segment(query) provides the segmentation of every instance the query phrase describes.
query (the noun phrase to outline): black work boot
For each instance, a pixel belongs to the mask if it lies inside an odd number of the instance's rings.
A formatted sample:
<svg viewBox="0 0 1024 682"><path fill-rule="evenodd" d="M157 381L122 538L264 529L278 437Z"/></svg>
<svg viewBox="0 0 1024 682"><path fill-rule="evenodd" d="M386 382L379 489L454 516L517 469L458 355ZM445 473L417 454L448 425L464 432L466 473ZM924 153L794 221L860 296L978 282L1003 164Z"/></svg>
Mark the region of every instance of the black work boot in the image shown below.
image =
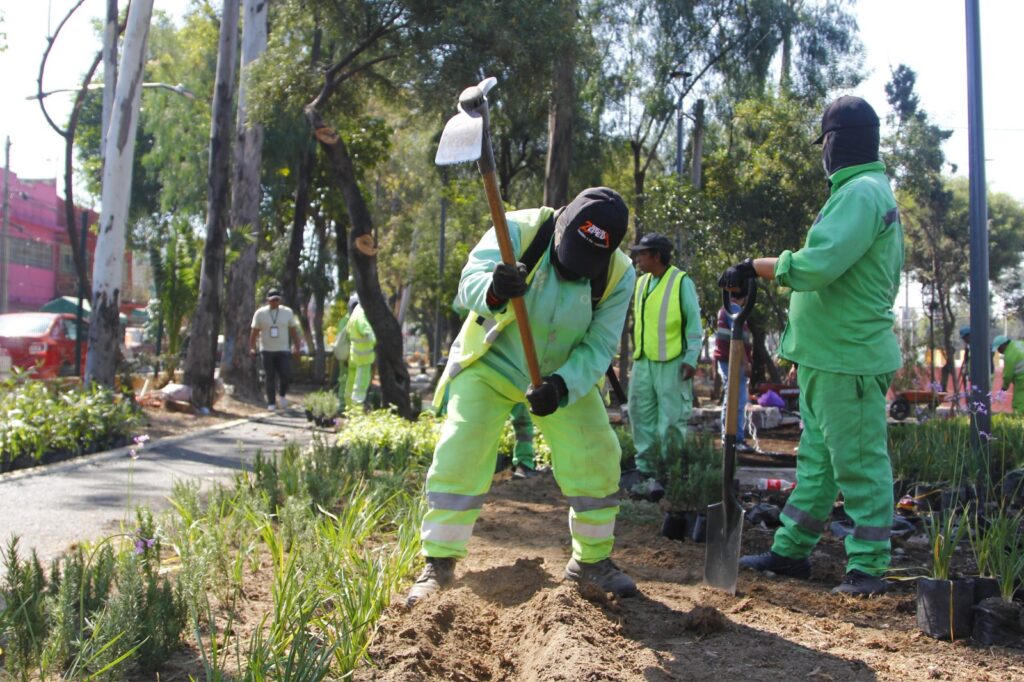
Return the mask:
<svg viewBox="0 0 1024 682"><path fill-rule="evenodd" d="M442 558L428 557L424 568L411 588L407 596L405 603L407 607L412 607L421 600L449 586L454 578L455 558Z"/></svg>
<svg viewBox="0 0 1024 682"><path fill-rule="evenodd" d="M770 551L761 554L741 556L739 563L740 567L761 572L769 571L775 574L803 579L809 578L811 573L811 566L808 558L793 559L779 555Z"/></svg>
<svg viewBox="0 0 1024 682"><path fill-rule="evenodd" d="M539 472L534 468L529 467L523 464L518 464L513 468L512 479L526 479L538 476L540 472Z"/></svg>
<svg viewBox="0 0 1024 682"><path fill-rule="evenodd" d="M873 576L855 569L846 573L844 579L837 587L833 588L832 593L866 597L884 594L888 588L887 582L880 577Z"/></svg>
<svg viewBox="0 0 1024 682"><path fill-rule="evenodd" d="M564 575L565 579L577 581L589 581L596 584L605 591L620 597L631 597L636 595L638 591L634 581L617 567L610 558L594 563L585 563L579 562L575 559L570 559L565 568Z"/></svg>

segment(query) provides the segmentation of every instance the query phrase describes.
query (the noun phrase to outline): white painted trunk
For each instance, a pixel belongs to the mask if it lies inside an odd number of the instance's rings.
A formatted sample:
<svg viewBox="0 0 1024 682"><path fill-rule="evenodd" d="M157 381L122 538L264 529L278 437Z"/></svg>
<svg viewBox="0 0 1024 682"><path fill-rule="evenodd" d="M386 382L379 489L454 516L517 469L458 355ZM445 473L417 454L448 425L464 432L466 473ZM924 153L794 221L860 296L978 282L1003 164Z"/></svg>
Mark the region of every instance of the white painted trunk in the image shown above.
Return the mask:
<svg viewBox="0 0 1024 682"><path fill-rule="evenodd" d="M100 150L101 158L105 158L105 143L113 106L117 75L118 11L118 0L107 0L107 5L102 46L104 83L101 128L102 137Z"/></svg>
<svg viewBox="0 0 1024 682"><path fill-rule="evenodd" d="M92 311L89 334L89 348L86 366L86 381L113 386L119 343L119 297L123 274L123 262L126 238L126 223L131 192L133 157L148 35L154 0L134 0L130 7L107 138L105 142L105 159L102 181L102 205L99 234L96 246L93 274Z"/></svg>

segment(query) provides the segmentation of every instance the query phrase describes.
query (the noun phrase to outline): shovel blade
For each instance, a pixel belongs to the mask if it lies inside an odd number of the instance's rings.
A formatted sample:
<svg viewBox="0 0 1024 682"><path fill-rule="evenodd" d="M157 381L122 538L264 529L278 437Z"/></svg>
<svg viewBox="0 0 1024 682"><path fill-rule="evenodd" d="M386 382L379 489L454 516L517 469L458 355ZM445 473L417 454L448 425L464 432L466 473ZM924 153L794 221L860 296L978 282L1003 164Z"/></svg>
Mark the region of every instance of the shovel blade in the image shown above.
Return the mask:
<svg viewBox="0 0 1024 682"><path fill-rule="evenodd" d="M435 164L440 165L449 165L477 161L481 156L482 152L484 120L482 115L478 112L470 112L461 111L448 121L442 133L435 158Z"/></svg>
<svg viewBox="0 0 1024 682"><path fill-rule="evenodd" d="M736 593L744 510L735 500L727 499L722 502L710 505L707 512L706 556L705 560L704 577L705 584L733 595Z"/></svg>

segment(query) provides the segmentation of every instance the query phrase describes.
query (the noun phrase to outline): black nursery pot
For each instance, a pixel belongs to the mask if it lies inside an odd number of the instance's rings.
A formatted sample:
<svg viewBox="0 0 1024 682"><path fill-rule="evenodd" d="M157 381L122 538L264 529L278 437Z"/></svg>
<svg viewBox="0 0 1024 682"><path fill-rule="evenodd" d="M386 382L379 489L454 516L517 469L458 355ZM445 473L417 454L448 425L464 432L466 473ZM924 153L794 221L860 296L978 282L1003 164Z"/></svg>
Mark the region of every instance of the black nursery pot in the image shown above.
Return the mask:
<svg viewBox="0 0 1024 682"><path fill-rule="evenodd" d="M974 605L988 598L1000 596L999 584L995 577L979 577L973 577L974 585Z"/></svg>
<svg viewBox="0 0 1024 682"><path fill-rule="evenodd" d="M707 516L705 512L688 512L689 536L694 543L702 543L706 542L707 521Z"/></svg>
<svg viewBox="0 0 1024 682"><path fill-rule="evenodd" d="M917 583L916 615L918 627L928 636L938 639L955 640L971 636L973 627L974 581L968 578L953 580L941 580L922 578Z"/></svg>
<svg viewBox="0 0 1024 682"><path fill-rule="evenodd" d="M1022 623L1022 608L1019 604L1006 602L1000 597L989 597L974 606L973 639L983 645L994 645L1012 647L1024 647L1024 623Z"/></svg>
<svg viewBox="0 0 1024 682"><path fill-rule="evenodd" d="M668 539L684 541L687 535L688 525L685 512L664 512L660 534Z"/></svg>
<svg viewBox="0 0 1024 682"><path fill-rule="evenodd" d="M308 409L307 408L304 412L306 420L310 422L314 421L314 415L312 411Z"/></svg>

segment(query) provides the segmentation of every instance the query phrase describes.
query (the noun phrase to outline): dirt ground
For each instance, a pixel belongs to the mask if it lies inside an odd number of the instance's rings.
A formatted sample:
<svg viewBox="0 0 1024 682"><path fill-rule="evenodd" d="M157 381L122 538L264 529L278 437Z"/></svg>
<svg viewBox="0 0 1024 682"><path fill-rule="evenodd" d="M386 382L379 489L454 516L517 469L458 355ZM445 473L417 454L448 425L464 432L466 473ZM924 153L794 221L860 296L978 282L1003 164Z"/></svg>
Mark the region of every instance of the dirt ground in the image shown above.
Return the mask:
<svg viewBox="0 0 1024 682"><path fill-rule="evenodd" d="M151 407L143 405L144 421L139 430L154 439L180 435L212 427L229 421L267 414L266 405L263 401L244 401L225 394L215 404L212 411L205 415L198 414L193 410L181 411L167 407ZM289 399L295 403L301 403L302 397L307 391L301 390L289 394Z"/></svg>
<svg viewBox="0 0 1024 682"><path fill-rule="evenodd" d="M562 569L570 554L565 502L550 474L532 480L507 480L493 486L471 543L469 557L458 564L456 586L407 611L398 595L383 619L372 650L373 663L358 671L354 679L391 682L429 680L873 680L1024 680L1024 651L932 640L916 629L913 583L897 583L888 595L868 600L833 596L829 591L843 575L842 541L826 536L812 558L815 569L811 581L767 578L743 571L735 598L701 586L705 545L667 540L659 535L659 520L654 510L633 506L620 515L614 560L637 581L642 596L617 601L561 581ZM771 530L745 527L743 551L762 551L770 544ZM905 554L897 564L916 563Z"/></svg>

